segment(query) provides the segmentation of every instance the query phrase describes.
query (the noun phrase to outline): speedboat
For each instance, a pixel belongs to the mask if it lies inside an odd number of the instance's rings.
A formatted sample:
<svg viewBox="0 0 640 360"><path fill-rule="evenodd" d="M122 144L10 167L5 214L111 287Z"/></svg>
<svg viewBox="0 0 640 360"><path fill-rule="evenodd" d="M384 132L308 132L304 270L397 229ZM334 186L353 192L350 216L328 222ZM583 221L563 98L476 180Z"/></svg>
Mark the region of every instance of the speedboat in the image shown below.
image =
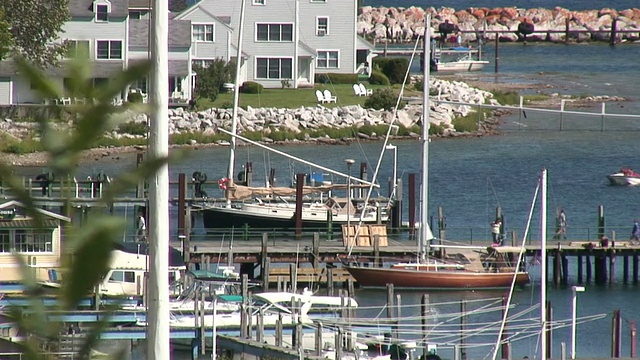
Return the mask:
<svg viewBox="0 0 640 360"><path fill-rule="evenodd" d="M606 176L610 182L610 185L623 186L633 186L640 185L640 174L629 168L622 168L617 172Z"/></svg>

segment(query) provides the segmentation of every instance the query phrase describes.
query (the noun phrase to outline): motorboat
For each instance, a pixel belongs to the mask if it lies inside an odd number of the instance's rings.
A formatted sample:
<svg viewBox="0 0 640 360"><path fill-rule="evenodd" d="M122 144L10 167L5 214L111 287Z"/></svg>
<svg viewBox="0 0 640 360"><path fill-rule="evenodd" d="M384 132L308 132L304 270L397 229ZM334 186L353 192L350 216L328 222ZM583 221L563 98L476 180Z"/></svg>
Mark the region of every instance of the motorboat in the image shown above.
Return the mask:
<svg viewBox="0 0 640 360"><path fill-rule="evenodd" d="M431 70L439 73L448 72L460 72L481 71L490 62L481 59L481 53L480 49L461 46L444 49L439 47L435 52L431 62Z"/></svg>
<svg viewBox="0 0 640 360"><path fill-rule="evenodd" d="M610 185L621 186L633 186L640 185L640 174L633 170L629 168L622 168L617 172L606 176L609 181Z"/></svg>

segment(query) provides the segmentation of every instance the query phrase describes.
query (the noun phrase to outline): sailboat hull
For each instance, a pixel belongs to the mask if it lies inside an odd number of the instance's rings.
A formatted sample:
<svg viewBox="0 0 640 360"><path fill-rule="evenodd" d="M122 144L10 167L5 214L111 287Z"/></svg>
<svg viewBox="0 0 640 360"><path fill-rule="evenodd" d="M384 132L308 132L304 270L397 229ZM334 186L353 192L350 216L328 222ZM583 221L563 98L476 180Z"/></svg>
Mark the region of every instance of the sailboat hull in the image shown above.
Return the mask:
<svg viewBox="0 0 640 360"><path fill-rule="evenodd" d="M354 267L348 266L345 267L358 283L362 287L384 287L388 284L392 284L398 288L418 288L441 289L482 289L509 288L512 284L514 272L477 272L461 270L418 270L383 268L376 268ZM518 272L516 275L515 286L523 286L529 283L529 275L525 272Z"/></svg>

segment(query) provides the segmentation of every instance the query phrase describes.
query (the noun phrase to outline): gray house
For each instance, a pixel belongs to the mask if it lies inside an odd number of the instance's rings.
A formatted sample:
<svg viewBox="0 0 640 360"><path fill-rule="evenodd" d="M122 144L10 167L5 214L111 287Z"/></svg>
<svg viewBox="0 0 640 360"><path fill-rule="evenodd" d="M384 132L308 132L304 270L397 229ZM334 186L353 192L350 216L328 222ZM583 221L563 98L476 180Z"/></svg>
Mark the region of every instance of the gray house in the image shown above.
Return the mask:
<svg viewBox="0 0 640 360"><path fill-rule="evenodd" d="M356 73L366 68L365 63L370 63L373 56L372 47L356 35L357 0L245 0L244 25L242 44L243 56L241 81L256 81L266 87L275 88L281 87L284 81L288 81L292 88L314 86L315 73ZM214 0L202 0L176 16L175 19L187 19L192 21L192 49L193 59L230 59L236 56L238 38L242 1Z"/></svg>

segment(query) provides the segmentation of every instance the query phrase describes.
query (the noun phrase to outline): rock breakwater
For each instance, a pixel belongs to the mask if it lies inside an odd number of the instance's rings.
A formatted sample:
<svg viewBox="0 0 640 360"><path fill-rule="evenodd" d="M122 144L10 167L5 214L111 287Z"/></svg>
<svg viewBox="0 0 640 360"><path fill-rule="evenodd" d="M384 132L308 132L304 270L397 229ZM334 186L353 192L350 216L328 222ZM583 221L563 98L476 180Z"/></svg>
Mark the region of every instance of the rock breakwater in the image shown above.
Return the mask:
<svg viewBox="0 0 640 360"><path fill-rule="evenodd" d="M419 7L401 8L364 6L358 18L357 33L378 42L382 41L407 42L424 33L424 20L426 14L430 14L432 19L432 33L437 35L438 25L447 21L457 26L463 34L463 41L477 41L480 36L486 41L495 40L497 35L500 41L513 42L520 40L522 36L518 34L518 26L524 22L533 23L535 32L526 37L526 41L540 41L557 42L610 41L612 26L616 28L618 42L633 41L640 41L640 9L636 8L617 11L610 8L594 10L573 11L559 7L552 9L535 8L523 9L513 7L497 8L476 7L460 10L445 7L437 9L432 7L424 9Z"/></svg>

